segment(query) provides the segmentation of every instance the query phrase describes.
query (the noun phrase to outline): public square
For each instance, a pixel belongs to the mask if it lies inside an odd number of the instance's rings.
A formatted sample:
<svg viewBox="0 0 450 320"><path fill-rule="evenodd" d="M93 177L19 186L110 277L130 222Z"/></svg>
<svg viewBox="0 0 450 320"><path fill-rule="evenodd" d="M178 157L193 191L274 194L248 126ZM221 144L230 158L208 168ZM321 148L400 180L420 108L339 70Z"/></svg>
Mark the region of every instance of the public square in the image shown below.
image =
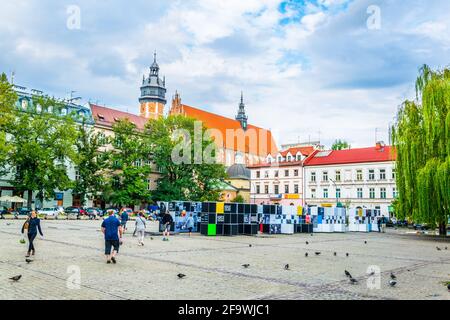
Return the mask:
<svg viewBox="0 0 450 320"><path fill-rule="evenodd" d="M103 254L103 238L100 229L101 221L53 220L42 221L44 238L35 240L37 253L34 261L29 264L25 262L26 245L19 243L22 220L0 220L0 284L2 299L74 299L91 300L144 299L157 300L174 299L179 300L252 299L323 299L431 299L450 300L450 294L444 284L450 280L450 250L445 250L449 243L407 233L406 229L400 230L388 229L387 234L369 233L271 235L224 237L207 237L195 234L190 238L183 234L172 236L168 242L161 241L161 236L147 236L144 247L137 246L137 239L132 237L134 222L130 222L116 265L106 264ZM367 268L372 265L381 267L381 289L367 289ZM68 289L67 282L74 269L79 268L81 275L80 289ZM359 283L351 285L343 270L348 270ZM392 271L397 277L397 285L391 288L388 283ZM16 275L23 275L19 282L12 282L9 278ZM178 273L186 274L186 278L178 279ZM289 270L285 270L285 264L289 264ZM250 264L247 269L242 264Z"/></svg>

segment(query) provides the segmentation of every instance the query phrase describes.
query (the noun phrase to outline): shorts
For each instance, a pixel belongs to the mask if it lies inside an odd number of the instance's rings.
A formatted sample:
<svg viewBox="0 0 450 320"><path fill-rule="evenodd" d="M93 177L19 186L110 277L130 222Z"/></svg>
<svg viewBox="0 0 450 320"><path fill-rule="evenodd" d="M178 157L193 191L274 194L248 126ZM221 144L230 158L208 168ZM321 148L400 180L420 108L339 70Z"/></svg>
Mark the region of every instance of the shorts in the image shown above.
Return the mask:
<svg viewBox="0 0 450 320"><path fill-rule="evenodd" d="M119 252L120 243L119 240L105 240L105 255L110 255L111 253L111 249L114 248L114 251Z"/></svg>

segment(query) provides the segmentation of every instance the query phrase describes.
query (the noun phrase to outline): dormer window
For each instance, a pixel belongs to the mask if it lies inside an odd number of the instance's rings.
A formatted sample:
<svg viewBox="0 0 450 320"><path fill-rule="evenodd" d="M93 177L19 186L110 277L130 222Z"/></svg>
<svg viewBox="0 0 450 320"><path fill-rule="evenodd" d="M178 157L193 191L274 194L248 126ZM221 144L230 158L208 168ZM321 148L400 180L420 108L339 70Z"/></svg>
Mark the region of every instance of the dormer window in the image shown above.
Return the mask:
<svg viewBox="0 0 450 320"><path fill-rule="evenodd" d="M119 118L115 117L114 116L114 121L117 122L121 121L120 120Z"/></svg>
<svg viewBox="0 0 450 320"><path fill-rule="evenodd" d="M97 116L99 120L104 121L105 119L104 115L102 114L98 114Z"/></svg>

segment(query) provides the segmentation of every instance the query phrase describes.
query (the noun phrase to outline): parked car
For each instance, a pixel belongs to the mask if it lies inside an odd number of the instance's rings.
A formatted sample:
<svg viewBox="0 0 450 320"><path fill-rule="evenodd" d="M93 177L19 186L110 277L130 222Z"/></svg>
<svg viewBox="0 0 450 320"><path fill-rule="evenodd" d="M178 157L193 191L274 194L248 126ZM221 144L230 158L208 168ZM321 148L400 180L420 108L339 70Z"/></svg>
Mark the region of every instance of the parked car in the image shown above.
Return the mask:
<svg viewBox="0 0 450 320"><path fill-rule="evenodd" d="M30 215L32 210L32 208L26 207L22 207L17 210L16 211L17 215Z"/></svg>
<svg viewBox="0 0 450 320"><path fill-rule="evenodd" d="M4 216L5 215L9 213L7 208L5 207L0 207L0 217L1 219L5 219Z"/></svg>
<svg viewBox="0 0 450 320"><path fill-rule="evenodd" d="M87 215L88 215L90 219L97 219L100 215L101 217L101 209L95 208L96 207L91 207L86 209Z"/></svg>
<svg viewBox="0 0 450 320"><path fill-rule="evenodd" d="M73 207L68 207L65 209L65 213L68 215L76 215L78 220L81 216L87 215L87 211L80 207L76 207L72 206Z"/></svg>
<svg viewBox="0 0 450 320"><path fill-rule="evenodd" d="M38 209L38 214L43 215L44 215L44 219L47 219L47 217L53 217L56 219L58 219L58 214L59 216L60 212L57 208L44 208L39 210Z"/></svg>
<svg viewBox="0 0 450 320"><path fill-rule="evenodd" d="M418 230L422 231L424 230L428 230L431 228L426 224L414 224L413 228L415 229L413 230Z"/></svg>

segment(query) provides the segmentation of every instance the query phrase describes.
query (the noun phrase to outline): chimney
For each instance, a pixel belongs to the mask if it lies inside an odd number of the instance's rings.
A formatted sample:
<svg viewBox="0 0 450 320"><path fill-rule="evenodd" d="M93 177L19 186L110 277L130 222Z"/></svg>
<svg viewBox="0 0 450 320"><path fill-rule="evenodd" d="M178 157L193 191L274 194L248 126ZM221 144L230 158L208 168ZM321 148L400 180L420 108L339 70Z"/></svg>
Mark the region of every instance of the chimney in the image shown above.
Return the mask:
<svg viewBox="0 0 450 320"><path fill-rule="evenodd" d="M385 143L383 141L380 141L376 142L375 150L376 149L378 151L383 151L385 146Z"/></svg>

